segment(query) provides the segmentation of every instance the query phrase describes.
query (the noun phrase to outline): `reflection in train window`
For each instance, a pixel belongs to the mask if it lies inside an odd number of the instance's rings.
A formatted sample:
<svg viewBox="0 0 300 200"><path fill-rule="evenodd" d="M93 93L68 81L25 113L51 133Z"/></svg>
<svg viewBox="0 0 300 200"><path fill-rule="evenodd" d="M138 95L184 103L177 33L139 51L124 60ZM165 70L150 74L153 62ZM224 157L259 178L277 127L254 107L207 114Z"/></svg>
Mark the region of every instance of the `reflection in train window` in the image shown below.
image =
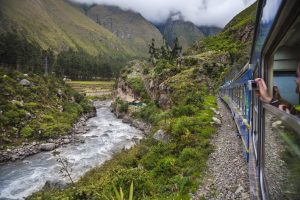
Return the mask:
<svg viewBox="0 0 300 200"><path fill-rule="evenodd" d="M269 77L272 79L271 82L273 85L278 87L281 98L285 100L293 105L300 105L299 98L299 93L296 92L296 88L297 86L295 82L296 76L296 72L298 64L300 60L300 17L298 17L294 23L280 43L274 55L273 66L273 77Z"/></svg>
<svg viewBox="0 0 300 200"><path fill-rule="evenodd" d="M270 199L279 200L293 200L300 199L300 136L299 132L295 131L291 127L275 114L265 109L265 118L264 155L265 153L264 168L265 176ZM300 17L298 17L278 45L270 63L273 63L270 77L270 91L273 87L273 98L283 98L282 102L286 101L294 106L299 105L299 93L296 92L296 83L295 83L297 67L300 60Z"/></svg>

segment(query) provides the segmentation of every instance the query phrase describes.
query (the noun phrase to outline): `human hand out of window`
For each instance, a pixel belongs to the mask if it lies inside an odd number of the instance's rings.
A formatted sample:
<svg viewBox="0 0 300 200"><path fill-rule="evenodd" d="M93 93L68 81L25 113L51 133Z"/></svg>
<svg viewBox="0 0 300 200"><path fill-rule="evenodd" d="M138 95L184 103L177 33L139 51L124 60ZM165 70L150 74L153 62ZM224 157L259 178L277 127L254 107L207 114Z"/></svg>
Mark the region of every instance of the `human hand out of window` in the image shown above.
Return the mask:
<svg viewBox="0 0 300 200"><path fill-rule="evenodd" d="M259 96L260 100L266 103L270 103L272 99L271 95L268 93L268 89L263 79L261 78L256 78L255 80L258 86L258 90L255 92L256 96Z"/></svg>

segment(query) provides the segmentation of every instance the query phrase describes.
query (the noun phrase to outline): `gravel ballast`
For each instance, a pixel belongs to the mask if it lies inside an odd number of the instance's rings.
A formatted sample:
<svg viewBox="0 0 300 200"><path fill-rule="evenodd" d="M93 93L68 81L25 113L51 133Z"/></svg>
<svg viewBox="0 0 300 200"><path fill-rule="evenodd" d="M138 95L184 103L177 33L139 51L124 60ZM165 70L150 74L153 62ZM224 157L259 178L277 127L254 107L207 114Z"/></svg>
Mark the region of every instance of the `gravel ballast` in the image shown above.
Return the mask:
<svg viewBox="0 0 300 200"><path fill-rule="evenodd" d="M237 135L236 126L232 118L231 113L224 103L218 100L219 109L222 123L219 127L217 132L211 140L211 143L215 149L213 153L209 157L208 164L208 169L198 190L194 195L192 199L202 199L203 197L206 199L250 199L249 192L249 188L248 167L247 162L244 158L243 154L241 137L240 139Z"/></svg>

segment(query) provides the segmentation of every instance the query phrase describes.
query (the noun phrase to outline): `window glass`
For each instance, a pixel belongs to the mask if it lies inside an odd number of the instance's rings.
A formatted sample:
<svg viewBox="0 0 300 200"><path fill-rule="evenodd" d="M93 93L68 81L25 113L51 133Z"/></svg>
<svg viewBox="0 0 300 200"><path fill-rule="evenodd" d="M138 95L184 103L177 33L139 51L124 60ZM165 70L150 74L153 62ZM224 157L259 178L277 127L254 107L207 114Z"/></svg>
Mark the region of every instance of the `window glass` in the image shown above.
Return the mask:
<svg viewBox="0 0 300 200"><path fill-rule="evenodd" d="M296 78L296 74L291 72L292 73L278 74L274 74L274 79L273 77L274 85L275 86L277 86L280 92L280 96L285 99L289 102L294 105L299 105L299 94L296 93L296 86L295 82Z"/></svg>
<svg viewBox="0 0 300 200"><path fill-rule="evenodd" d="M268 35L271 29L275 18L281 4L282 0L270 0L266 1L264 6L263 9L261 19L258 27L254 49L251 62L252 64L256 64L257 60L259 60L262 49Z"/></svg>
<svg viewBox="0 0 300 200"><path fill-rule="evenodd" d="M265 163L264 168L270 199L275 200L296 200L300 199L300 142L300 138L299 134L292 129L275 115L271 113L266 110L265 131L265 140L264 144L265 154Z"/></svg>

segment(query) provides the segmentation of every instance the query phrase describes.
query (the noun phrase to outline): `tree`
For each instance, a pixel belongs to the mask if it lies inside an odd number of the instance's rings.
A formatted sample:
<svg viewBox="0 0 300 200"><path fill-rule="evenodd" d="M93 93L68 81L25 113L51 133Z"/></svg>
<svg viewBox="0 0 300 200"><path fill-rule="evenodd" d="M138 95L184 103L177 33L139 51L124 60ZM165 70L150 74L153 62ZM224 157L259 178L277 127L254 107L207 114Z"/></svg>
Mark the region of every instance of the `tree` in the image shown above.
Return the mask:
<svg viewBox="0 0 300 200"><path fill-rule="evenodd" d="M169 46L167 44L165 38L163 41L163 44L160 49L160 57L167 60L170 59L170 53Z"/></svg>
<svg viewBox="0 0 300 200"><path fill-rule="evenodd" d="M155 40L156 39L152 38L151 43L149 46L150 61L154 64L155 64L155 61L158 57L157 53L157 49L155 47Z"/></svg>
<svg viewBox="0 0 300 200"><path fill-rule="evenodd" d="M174 47L172 48L171 55L172 59L175 59L179 57L180 55L181 57L182 48L183 47L179 45L179 41L177 37L176 36L174 43Z"/></svg>

